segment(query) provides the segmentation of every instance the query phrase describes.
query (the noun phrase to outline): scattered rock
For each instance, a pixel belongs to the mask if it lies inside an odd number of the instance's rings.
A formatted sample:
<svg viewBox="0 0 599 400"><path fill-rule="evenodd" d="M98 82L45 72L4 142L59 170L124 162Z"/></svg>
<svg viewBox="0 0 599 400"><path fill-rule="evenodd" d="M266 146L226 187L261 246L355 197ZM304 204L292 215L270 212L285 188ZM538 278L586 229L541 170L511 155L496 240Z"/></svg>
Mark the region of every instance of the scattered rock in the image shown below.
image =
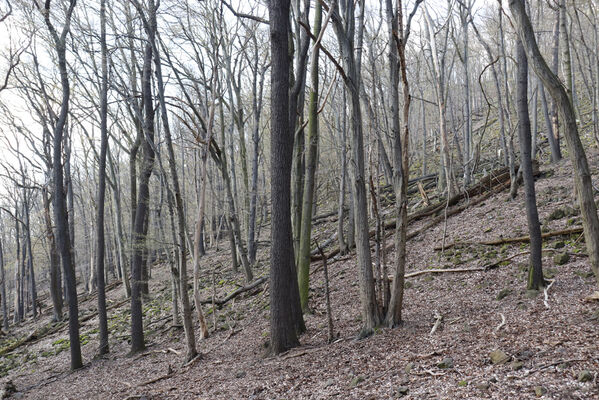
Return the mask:
<svg viewBox="0 0 599 400"><path fill-rule="evenodd" d="M437 367L441 369L450 369L454 367L454 362L453 358L449 357L447 357L437 364Z"/></svg>
<svg viewBox="0 0 599 400"><path fill-rule="evenodd" d="M508 296L510 293L511 295L511 289L507 288L506 289L502 289L498 294L496 298L498 299L496 300L501 300Z"/></svg>
<svg viewBox="0 0 599 400"><path fill-rule="evenodd" d="M514 361L511 362L509 366L513 371L517 371L523 368L524 365L523 362L514 360Z"/></svg>
<svg viewBox="0 0 599 400"><path fill-rule="evenodd" d="M408 394L409 390L410 389L406 386L399 386L397 389L397 393L398 397L402 397Z"/></svg>
<svg viewBox="0 0 599 400"><path fill-rule="evenodd" d="M242 371L238 371L235 376L238 379L244 378L247 374L246 371L240 370Z"/></svg>
<svg viewBox="0 0 599 400"><path fill-rule="evenodd" d="M16 393L16 387L13 382L12 380L7 380L9 381L5 382L2 388L0 388L0 399L10 398L12 394Z"/></svg>
<svg viewBox="0 0 599 400"><path fill-rule="evenodd" d="M557 241L556 243L555 241L553 248L556 249L564 248L565 246L565 242L563 241Z"/></svg>
<svg viewBox="0 0 599 400"><path fill-rule="evenodd" d="M563 265L567 263L570 259L570 257L568 253L559 253L555 255L553 259L555 264L558 265Z"/></svg>
<svg viewBox="0 0 599 400"><path fill-rule="evenodd" d="M496 350L492 352L491 351L490 356L491 362L496 365L501 365L507 363L511 358L510 356L501 350Z"/></svg>
<svg viewBox="0 0 599 400"><path fill-rule="evenodd" d="M355 387L356 386L362 382L365 381L366 378L365 377L360 375L353 378L351 382L351 386Z"/></svg>
<svg viewBox="0 0 599 400"><path fill-rule="evenodd" d="M542 386L535 386L534 389L535 394L537 397L541 397L546 393L546 389Z"/></svg>
<svg viewBox="0 0 599 400"><path fill-rule="evenodd" d="M328 379L325 383L324 387L327 388L334 385L335 383L334 379Z"/></svg>
<svg viewBox="0 0 599 400"><path fill-rule="evenodd" d="M485 381L481 382L477 382L475 385L476 388L480 390L488 390L490 387L490 383L488 382L484 382Z"/></svg>
<svg viewBox="0 0 599 400"><path fill-rule="evenodd" d="M599 301L599 291L595 291L590 295L586 297L585 297L584 301L587 302L592 302Z"/></svg>
<svg viewBox="0 0 599 400"><path fill-rule="evenodd" d="M577 378L579 382L588 382L592 380L593 378L593 376L590 371L586 370L583 370L578 373L578 378Z"/></svg>
<svg viewBox="0 0 599 400"><path fill-rule="evenodd" d="M405 372L409 375L414 367L414 363L411 362L407 364L405 368Z"/></svg>
<svg viewBox="0 0 599 400"><path fill-rule="evenodd" d="M563 209L557 209L552 212L551 212L547 218L550 221L554 220L558 220L565 217L566 215L566 214Z"/></svg>

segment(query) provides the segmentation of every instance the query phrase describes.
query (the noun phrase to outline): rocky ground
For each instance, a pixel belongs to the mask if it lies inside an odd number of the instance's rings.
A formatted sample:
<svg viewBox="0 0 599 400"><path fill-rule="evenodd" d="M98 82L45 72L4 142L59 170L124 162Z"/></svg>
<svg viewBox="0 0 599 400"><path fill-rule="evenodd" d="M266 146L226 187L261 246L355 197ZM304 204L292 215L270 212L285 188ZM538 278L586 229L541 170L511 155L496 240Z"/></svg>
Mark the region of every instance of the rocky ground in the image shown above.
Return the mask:
<svg viewBox="0 0 599 400"><path fill-rule="evenodd" d="M580 234L552 238L544 241L544 274L552 284L547 293L526 292L527 243L484 246L472 242L527 234L523 195L510 202L504 192L459 214L415 237L408 244L408 273L429 269L458 268L469 269L497 263L497 268L461 273L424 274L408 280L405 298L404 325L398 329L381 329L365 340L354 340L360 326L356 259L351 255L330 264L331 297L336 341L328 345L323 273L318 261L313 264L311 303L313 314L306 316L307 331L301 338L302 346L278 357L264 357L268 335L268 288L264 286L212 313L212 306L204 307L212 330L211 337L198 343L203 358L185 365L183 331L170 327L169 276L165 267L156 267L151 289L153 296L144 306L148 348L145 353L128 356L128 302L109 310L111 355L103 358L94 357L98 343L97 318L89 318L81 327L85 368L75 372L68 371L68 347L66 327L0 357L1 385L11 382L15 389L12 398L45 399L266 399L277 398L312 399L381 399L402 397L407 399L506 398L586 399L599 398L597 375L599 368L599 303L584 300L598 288L584 254L584 242ZM566 161L556 166L542 166L543 176L536 182L543 232L580 226L580 220L573 205L571 170ZM213 280L218 298L235 289L242 277L233 278L228 271L228 253L211 251L205 260L204 297L211 297ZM49 314L39 320L21 325L0 340L0 349L42 327L48 328ZM121 304L125 296L118 285L109 292L109 304ZM95 296L81 301L82 316L95 309ZM323 241L336 229L333 224L317 226ZM445 231L445 244L469 242L440 252L433 249L442 245ZM431 336L431 330L439 314L443 322ZM409 228L411 232L426 223L425 219ZM593 170L597 170L599 158L591 159ZM267 273L264 261L256 275ZM262 248L261 260L267 260L266 247ZM216 267L214 280L210 271Z"/></svg>

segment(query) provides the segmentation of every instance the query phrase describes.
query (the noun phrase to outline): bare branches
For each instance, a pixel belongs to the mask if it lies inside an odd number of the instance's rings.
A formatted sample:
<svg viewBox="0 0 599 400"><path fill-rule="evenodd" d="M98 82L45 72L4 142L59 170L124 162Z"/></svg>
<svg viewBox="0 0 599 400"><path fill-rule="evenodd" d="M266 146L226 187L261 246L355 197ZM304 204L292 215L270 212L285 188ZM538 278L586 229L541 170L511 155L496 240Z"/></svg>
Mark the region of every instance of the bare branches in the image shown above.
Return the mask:
<svg viewBox="0 0 599 400"><path fill-rule="evenodd" d="M0 23L6 20L12 13L13 9L11 4L9 0L5 0L6 3L8 7L8 11L2 16L0 16Z"/></svg>
<svg viewBox="0 0 599 400"><path fill-rule="evenodd" d="M243 18L253 20L263 24L269 24L269 21L261 17L236 11L227 1L223 0L221 0L222 4L224 4L233 14L234 15L239 18Z"/></svg>

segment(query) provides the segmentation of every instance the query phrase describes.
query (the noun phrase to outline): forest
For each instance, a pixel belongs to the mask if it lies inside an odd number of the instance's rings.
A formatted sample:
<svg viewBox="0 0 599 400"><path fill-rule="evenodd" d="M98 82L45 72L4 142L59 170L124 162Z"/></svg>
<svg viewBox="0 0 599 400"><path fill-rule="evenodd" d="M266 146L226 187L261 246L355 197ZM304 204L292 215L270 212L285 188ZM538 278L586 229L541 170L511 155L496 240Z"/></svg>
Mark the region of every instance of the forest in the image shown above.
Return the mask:
<svg viewBox="0 0 599 400"><path fill-rule="evenodd" d="M65 399L313 399L599 398L599 42L599 3L591 0L35 0L0 0L0 398Z"/></svg>

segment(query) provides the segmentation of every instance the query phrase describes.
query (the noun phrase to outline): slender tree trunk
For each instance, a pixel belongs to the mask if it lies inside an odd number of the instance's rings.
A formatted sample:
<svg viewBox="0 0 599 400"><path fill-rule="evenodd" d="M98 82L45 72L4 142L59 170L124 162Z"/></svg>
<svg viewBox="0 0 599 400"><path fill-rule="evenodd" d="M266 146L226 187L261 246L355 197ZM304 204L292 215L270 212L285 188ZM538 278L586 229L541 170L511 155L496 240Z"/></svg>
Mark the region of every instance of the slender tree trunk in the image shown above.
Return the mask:
<svg viewBox="0 0 599 400"><path fill-rule="evenodd" d="M108 142L108 129L107 124L108 102L107 98L108 92L108 53L106 41L106 0L101 0L100 7L100 17L101 31L100 35L101 53L101 82L100 105L100 131L101 139L99 161L98 184L96 207L97 207L96 224L96 265L97 293L99 328L99 354L102 355L109 353L106 301L105 288L105 268L104 264L105 258L105 238L104 225L106 181L106 165Z"/></svg>
<svg viewBox="0 0 599 400"><path fill-rule="evenodd" d="M346 76L345 83L350 95L350 109L351 117L350 122L351 170L351 179L356 235L356 246L359 274L362 321L363 325L359 337L365 337L371 335L380 321L379 311L376 304L375 291L368 232L368 213L365 170L363 130L359 88L360 83L359 58L355 53L354 43L355 23L353 13L353 4L345 3L346 9L341 11L345 16L344 23L337 19L333 20L336 34L339 44ZM364 2L359 5L364 8Z"/></svg>
<svg viewBox="0 0 599 400"><path fill-rule="evenodd" d="M517 110L519 123L518 127L520 146L520 163L523 175L526 211L530 238L530 260L528 282L528 289L533 289L538 290L543 284L542 259L542 243L541 232L537 208L531 154L531 140L530 123L528 105L528 64L526 55L521 41L518 39L516 44L517 78Z"/></svg>
<svg viewBox="0 0 599 400"><path fill-rule="evenodd" d="M559 120L558 107L555 98L552 102L551 111L551 120L552 128L551 130L554 136L553 140L556 152L554 157L552 154L552 159L557 160L561 160L562 157L560 145ZM552 71L556 76L558 75L559 61L560 26L561 14L559 8L555 14L555 18L556 18L553 31L552 67ZM552 146L552 153L554 149Z"/></svg>
<svg viewBox="0 0 599 400"><path fill-rule="evenodd" d="M82 368L82 362L80 346L78 312L78 303L74 263L71 242L71 236L69 232L69 218L74 216L67 214L67 207L64 189L64 178L62 160L62 154L64 139L64 132L69 110L70 90L67 67L66 54L66 37L69 32L71 17L77 0L70 0L63 29L59 36L50 20L50 2L46 2L44 10L41 10L47 27L52 37L57 55L62 91L62 101L59 114L54 127L52 160L54 192L53 202L54 220L56 227L57 244L61 258L68 293L69 313L69 330L71 365L72 370Z"/></svg>
<svg viewBox="0 0 599 400"><path fill-rule="evenodd" d="M395 238L395 273L385 322L388 327L395 327L402 323L402 313L405 275L407 228L408 224L407 205L408 200L407 193L407 188L409 177L409 118L411 99L407 70L405 49L410 30L409 24L420 2L416 2L414 10L408 19L408 26L404 30L402 1L398 0L395 10L393 9L391 0L387 0L387 10L391 40L394 45L395 49L390 51L390 58L398 58L398 63L391 70L391 81L395 83L393 87L393 103L398 104L397 82L401 71L403 94L403 126L400 133L399 129L395 132L394 143L394 185L396 200L395 207L397 215ZM399 126L399 114L396 122ZM395 113L398 114L398 108Z"/></svg>
<svg viewBox="0 0 599 400"><path fill-rule="evenodd" d="M154 138L154 113L151 76L152 77L153 37L150 37L144 51L142 85L142 92L144 108L143 134L143 157L137 194L137 204L135 210L135 220L133 226L131 281L131 353L136 353L145 349L143 326L142 301L142 273L144 258L144 254L146 250L146 235L145 235L149 210L149 181L152 173L155 155L153 142ZM150 9L154 8L154 1L150 0ZM151 36L155 33L150 30L147 34Z"/></svg>
<svg viewBox="0 0 599 400"><path fill-rule="evenodd" d="M536 73L552 96L555 102L559 105L565 129L565 136L569 151L569 155L574 169L576 193L580 204L586 246L591 266L599 285L599 220L593 194L593 189L590 171L585 152L579 137L576 119L572 104L563 86L555 74L551 72L539 50L534 36L534 32L525 11L524 6L521 0L510 0L509 4L518 33L525 47L526 54Z"/></svg>
<svg viewBox="0 0 599 400"><path fill-rule="evenodd" d="M311 78L311 89L309 95L308 118L308 129L306 162L305 163L306 167L304 181L303 200L301 209L302 213L300 234L299 257L297 258L300 301L303 312L308 312L309 278L310 260L311 238L312 207L314 199L315 183L315 178L317 166L317 159L319 135L318 112L319 80L319 48L317 47L313 50L310 70ZM322 21L322 4L316 3L315 10L313 33L314 37L318 37L320 33Z"/></svg>
<svg viewBox="0 0 599 400"><path fill-rule="evenodd" d="M24 195L24 205L25 229L25 233L27 256L27 265L29 277L29 284L31 299L33 318L37 318L37 293L34 268L32 247L31 238L30 216L29 205L29 201L25 192Z"/></svg>
<svg viewBox="0 0 599 400"><path fill-rule="evenodd" d="M4 254L3 249L4 237L4 233L3 228L0 234L0 281L1 279L0 293L2 305L2 327L5 331L9 329L9 308L7 304L8 298L7 298L5 274Z"/></svg>
<svg viewBox="0 0 599 400"><path fill-rule="evenodd" d="M125 294L128 299L131 294L131 290L128 270L127 269L128 262L126 253L125 238L122 215L123 215L120 191L120 185L118 182L118 178L110 152L108 152L110 163L110 167L112 179L114 182L114 186L112 190L113 200L115 208L115 217L118 251L121 271L120 272L122 282L125 289Z"/></svg>

